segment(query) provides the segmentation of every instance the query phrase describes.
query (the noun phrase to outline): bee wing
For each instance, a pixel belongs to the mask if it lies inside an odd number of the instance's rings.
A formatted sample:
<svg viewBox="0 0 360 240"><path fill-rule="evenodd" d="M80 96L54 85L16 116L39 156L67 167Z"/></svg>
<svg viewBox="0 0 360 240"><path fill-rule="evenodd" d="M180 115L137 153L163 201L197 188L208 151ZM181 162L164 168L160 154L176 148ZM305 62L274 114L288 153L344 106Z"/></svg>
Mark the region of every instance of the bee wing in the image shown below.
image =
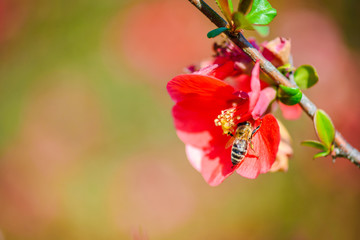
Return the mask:
<svg viewBox="0 0 360 240"><path fill-rule="evenodd" d="M233 143L235 139L235 137L231 137L227 143L226 143L225 147L226 149L233 145Z"/></svg>

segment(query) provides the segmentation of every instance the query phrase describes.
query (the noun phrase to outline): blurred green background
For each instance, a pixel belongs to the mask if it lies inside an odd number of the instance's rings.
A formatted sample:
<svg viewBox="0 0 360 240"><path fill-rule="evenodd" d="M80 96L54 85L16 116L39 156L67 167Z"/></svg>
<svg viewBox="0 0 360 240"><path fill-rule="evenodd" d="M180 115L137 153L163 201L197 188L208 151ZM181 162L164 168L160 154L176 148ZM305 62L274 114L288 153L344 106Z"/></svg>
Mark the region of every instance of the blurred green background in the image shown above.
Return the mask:
<svg viewBox="0 0 360 240"><path fill-rule="evenodd" d="M346 160L340 159L333 165L330 159L312 160L313 151L299 145L300 140L315 138L311 121L305 116L294 122L283 121L292 135L295 153L287 173L262 174L257 180L247 180L235 174L218 187L209 187L186 160L183 143L178 140L173 127L171 113L172 103L165 89L166 83L186 66L211 56L212 40L206 39L206 33L214 27L187 0L130 1L96 0L0 0L0 240L85 239L358 239L358 219L360 212L360 171ZM291 37L295 64L313 64L318 70L321 82L307 94L332 117L336 126L354 146L360 147L359 68L359 3L355 1L290 1L270 1L279 13L272 26L270 39L277 36Z"/></svg>

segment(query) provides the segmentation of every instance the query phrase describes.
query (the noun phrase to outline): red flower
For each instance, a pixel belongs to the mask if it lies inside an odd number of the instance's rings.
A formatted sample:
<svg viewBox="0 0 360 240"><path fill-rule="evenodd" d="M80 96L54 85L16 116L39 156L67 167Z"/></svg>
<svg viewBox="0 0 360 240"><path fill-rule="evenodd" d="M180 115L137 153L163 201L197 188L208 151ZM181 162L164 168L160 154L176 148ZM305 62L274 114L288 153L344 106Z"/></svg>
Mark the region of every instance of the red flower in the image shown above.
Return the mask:
<svg viewBox="0 0 360 240"><path fill-rule="evenodd" d="M187 71L214 77L222 80L226 78L242 75L246 78L245 75L250 75L250 70L253 64L252 60L244 53L240 51L230 43L225 43L227 44L219 45L215 44L215 48L216 56L210 60L201 63L201 68L196 72L197 68L195 65L191 66ZM251 44L262 53L265 58L270 61L273 65L278 67L283 65L289 63L291 45L289 40L282 38L277 38L269 42L263 42L259 47L254 40L250 40ZM298 104L291 106L286 105L278 101L282 113L284 118L290 120L297 120L301 115L302 109ZM272 80L266 78L268 77L263 74L264 81L260 81L262 89L272 84L273 86Z"/></svg>
<svg viewBox="0 0 360 240"><path fill-rule="evenodd" d="M259 174L268 172L275 160L280 138L278 122L272 115L268 114L261 118L275 96L275 90L269 87L261 90L259 76L259 64L257 63L253 69L251 77L244 74L231 78L229 82L220 80L211 76L195 74L180 75L172 79L167 85L167 89L171 97L176 103L173 109L173 114L176 130L179 137L186 145L186 153L191 163L203 176L210 185L216 186L235 171L242 176L249 178L256 178ZM235 166L231 162L231 148L225 147L230 138L229 134L234 134L238 123L249 121L254 128L262 124L252 139L254 150L249 148L242 162Z"/></svg>

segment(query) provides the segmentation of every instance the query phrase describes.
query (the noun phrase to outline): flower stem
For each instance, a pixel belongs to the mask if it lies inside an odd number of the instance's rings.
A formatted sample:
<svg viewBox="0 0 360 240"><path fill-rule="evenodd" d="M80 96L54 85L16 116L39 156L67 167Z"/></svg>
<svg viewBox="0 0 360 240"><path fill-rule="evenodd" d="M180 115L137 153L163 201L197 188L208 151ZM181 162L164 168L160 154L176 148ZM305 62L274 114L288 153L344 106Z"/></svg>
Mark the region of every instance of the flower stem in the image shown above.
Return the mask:
<svg viewBox="0 0 360 240"><path fill-rule="evenodd" d="M265 59L259 51L250 44L248 40L244 37L242 33L234 34L228 31L223 33L225 33L230 40L251 58L254 62L259 61L261 69L271 78L272 78L276 85L280 85L281 84L290 87L297 87L292 83L272 65L272 63ZM348 159L357 166L360 167L360 152L349 144L341 134L336 130L335 137L335 147L334 154L333 158L339 157L343 157ZM210 7L202 0L187 0L191 3L198 9L210 20L218 27L227 27L227 22L221 17ZM303 94L300 104L303 110L309 117L313 119L317 108L313 102Z"/></svg>

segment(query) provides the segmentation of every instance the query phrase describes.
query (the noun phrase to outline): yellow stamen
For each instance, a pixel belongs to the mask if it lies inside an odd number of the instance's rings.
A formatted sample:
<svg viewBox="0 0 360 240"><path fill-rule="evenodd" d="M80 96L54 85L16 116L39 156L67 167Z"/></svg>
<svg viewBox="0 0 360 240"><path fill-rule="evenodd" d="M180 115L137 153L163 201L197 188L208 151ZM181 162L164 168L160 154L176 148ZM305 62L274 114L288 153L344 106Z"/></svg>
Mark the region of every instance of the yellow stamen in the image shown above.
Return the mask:
<svg viewBox="0 0 360 240"><path fill-rule="evenodd" d="M235 103L231 104L234 106L233 108L222 110L220 115L217 116L217 119L214 120L215 125L217 126L221 126L224 134L228 134L234 132L235 128L234 114L236 110L235 107L238 105ZM236 119L238 119L241 117L237 116Z"/></svg>

